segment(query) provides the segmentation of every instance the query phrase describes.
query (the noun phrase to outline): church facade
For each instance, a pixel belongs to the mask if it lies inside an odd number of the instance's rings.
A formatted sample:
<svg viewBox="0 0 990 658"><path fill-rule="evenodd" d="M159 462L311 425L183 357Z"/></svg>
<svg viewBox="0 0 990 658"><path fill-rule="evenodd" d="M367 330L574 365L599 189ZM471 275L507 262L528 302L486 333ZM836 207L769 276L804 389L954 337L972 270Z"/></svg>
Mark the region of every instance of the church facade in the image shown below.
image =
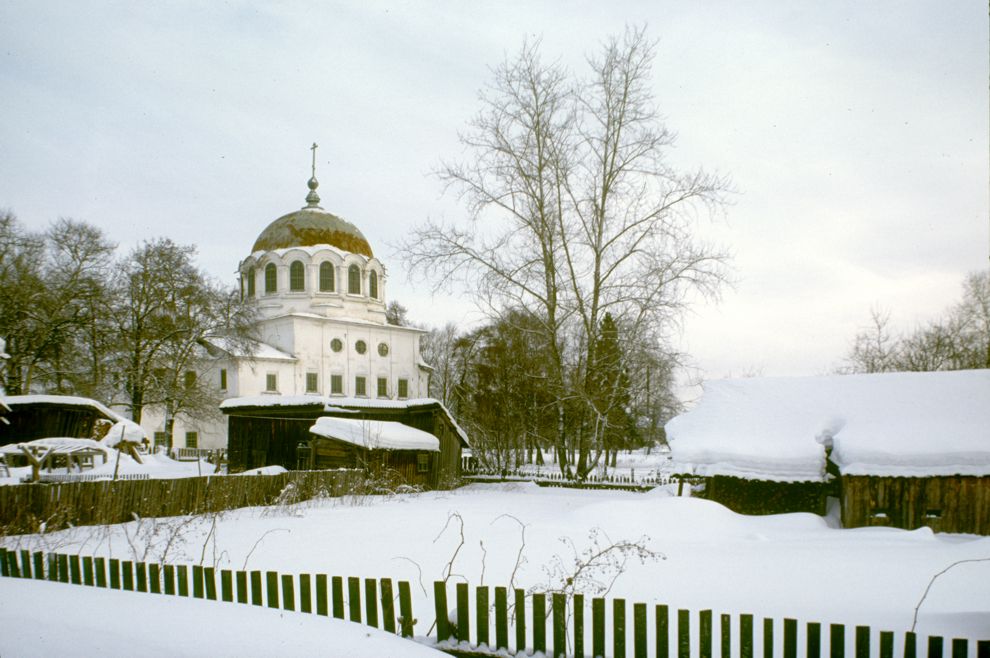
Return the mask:
<svg viewBox="0 0 990 658"><path fill-rule="evenodd" d="M311 396L373 402L413 400L428 397L430 368L420 355L420 330L386 323L387 271L357 226L321 208L314 169L304 207L276 219L260 233L249 255L238 265L241 294L256 301L259 314L258 334L261 341L245 352L218 338L205 346L212 356L209 371L197 374L206 378L223 398ZM227 418L200 420L180 416L175 418L174 447L213 449L227 447ZM158 445L164 442L165 419L153 409L146 412L142 424Z"/></svg>

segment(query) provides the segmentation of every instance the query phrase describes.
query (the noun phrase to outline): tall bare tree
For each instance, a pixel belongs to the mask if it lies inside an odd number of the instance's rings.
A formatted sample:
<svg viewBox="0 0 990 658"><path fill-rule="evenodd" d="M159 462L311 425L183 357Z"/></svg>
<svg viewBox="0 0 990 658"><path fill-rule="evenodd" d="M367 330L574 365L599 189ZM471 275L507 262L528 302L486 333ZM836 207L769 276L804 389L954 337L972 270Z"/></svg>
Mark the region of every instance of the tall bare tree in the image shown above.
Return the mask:
<svg viewBox="0 0 990 658"><path fill-rule="evenodd" d="M554 445L562 472L572 472L568 451L577 449L580 476L588 467L587 456L594 445L601 445L603 423L595 422L598 333L605 313L611 313L632 341L642 334L659 335L682 310L688 290L714 295L723 279L725 255L696 241L692 228L697 217L720 207L727 182L700 171L683 175L664 160L674 136L663 126L650 88L654 46L642 29L628 29L622 37L610 39L590 58L587 79L575 79L561 65L542 62L539 44L525 44L519 54L494 69L494 80L481 94L482 108L460 139L470 153L464 162L442 163L439 178L466 203L471 221L452 225L429 222L416 229L403 246L408 268L433 277L439 285L458 280L468 284L495 318L507 308L524 309L541 325L548 351L548 389L554 398L557 427ZM573 423L568 414L588 415L589 422Z"/></svg>

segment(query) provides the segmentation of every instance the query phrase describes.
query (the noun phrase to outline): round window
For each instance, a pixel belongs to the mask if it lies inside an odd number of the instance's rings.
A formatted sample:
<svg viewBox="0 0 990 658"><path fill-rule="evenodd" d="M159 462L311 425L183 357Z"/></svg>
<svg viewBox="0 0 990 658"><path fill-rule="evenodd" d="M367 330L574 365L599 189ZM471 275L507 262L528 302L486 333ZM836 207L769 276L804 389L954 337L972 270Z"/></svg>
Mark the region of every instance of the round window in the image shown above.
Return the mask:
<svg viewBox="0 0 990 658"><path fill-rule="evenodd" d="M342 341L338 337L331 340L330 346L333 352L340 352L343 347Z"/></svg>
<svg viewBox="0 0 990 658"><path fill-rule="evenodd" d="M389 352L389 346L385 343L379 343L378 347L378 351L379 355L383 357L387 356Z"/></svg>
<svg viewBox="0 0 990 658"><path fill-rule="evenodd" d="M358 340L355 344L355 348L358 354L365 354L367 350L367 344L362 340Z"/></svg>

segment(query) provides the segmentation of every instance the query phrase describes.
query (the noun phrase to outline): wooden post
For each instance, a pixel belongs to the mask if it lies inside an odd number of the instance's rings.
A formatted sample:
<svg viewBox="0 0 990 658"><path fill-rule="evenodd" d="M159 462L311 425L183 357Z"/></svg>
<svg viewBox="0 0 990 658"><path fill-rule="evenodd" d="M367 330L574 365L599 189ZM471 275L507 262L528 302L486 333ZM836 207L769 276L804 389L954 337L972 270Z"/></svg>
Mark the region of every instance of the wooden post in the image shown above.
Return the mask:
<svg viewBox="0 0 990 658"><path fill-rule="evenodd" d="M399 618L401 633L402 637L413 638L415 618L414 620L412 609L410 587L408 581L400 581L398 585L399 587L400 613L400 620Z"/></svg>
<svg viewBox="0 0 990 658"><path fill-rule="evenodd" d="M257 606L262 606L263 604L262 574L260 570L250 571L251 591L251 604Z"/></svg>
<svg viewBox="0 0 990 658"><path fill-rule="evenodd" d="M88 586L94 586L95 584L93 562L93 556L84 556L82 560L83 580L84 584Z"/></svg>
<svg viewBox="0 0 990 658"><path fill-rule="evenodd" d="M784 644L783 648L784 654L784 658L797 658L797 620L788 618L784 618Z"/></svg>
<svg viewBox="0 0 990 658"><path fill-rule="evenodd" d="M326 574L316 574L316 614L322 616L329 616L329 601L328 578Z"/></svg>
<svg viewBox="0 0 990 658"><path fill-rule="evenodd" d="M525 594L524 590L518 588L514 590L516 633L516 653L527 650L526 631L526 607Z"/></svg>
<svg viewBox="0 0 990 658"><path fill-rule="evenodd" d="M807 658L821 658L821 624L816 622L808 622L806 629L806 654Z"/></svg>
<svg viewBox="0 0 990 658"><path fill-rule="evenodd" d="M35 579L41 580L45 580L44 567L44 554L40 551L33 552L34 574Z"/></svg>
<svg viewBox="0 0 990 658"><path fill-rule="evenodd" d="M216 582L215 573L215 567L205 567L203 573L203 577L205 584L205 595L208 600L217 600Z"/></svg>
<svg viewBox="0 0 990 658"><path fill-rule="evenodd" d="M635 658L647 658L648 652L648 646L647 637L648 633L647 624L647 607L645 603L635 603L633 608L634 614L634 654Z"/></svg>
<svg viewBox="0 0 990 658"><path fill-rule="evenodd" d="M79 585L82 584L81 564L79 555L71 555L69 558L70 583Z"/></svg>
<svg viewBox="0 0 990 658"><path fill-rule="evenodd" d="M533 616L533 647L535 652L546 653L546 597L544 593L534 593L532 597Z"/></svg>
<svg viewBox="0 0 990 658"><path fill-rule="evenodd" d="M688 610L678 609L678 658L690 658L690 613Z"/></svg>
<svg viewBox="0 0 990 658"><path fill-rule="evenodd" d="M123 561L121 564L123 580L123 589L129 591L134 591L134 575L133 562L129 561Z"/></svg>
<svg viewBox="0 0 990 658"><path fill-rule="evenodd" d="M20 551L21 571L22 578L32 579L32 568L30 551L23 549Z"/></svg>
<svg viewBox="0 0 990 658"><path fill-rule="evenodd" d="M977 643L977 658L990 658L990 640L978 640Z"/></svg>
<svg viewBox="0 0 990 658"><path fill-rule="evenodd" d="M929 636L928 641L928 658L943 658L943 649L944 643L942 637L934 636Z"/></svg>
<svg viewBox="0 0 990 658"><path fill-rule="evenodd" d="M281 577L282 595L283 602L282 609L289 611L295 611L295 605L294 579L291 574L283 574Z"/></svg>
<svg viewBox="0 0 990 658"><path fill-rule="evenodd" d="M138 592L148 592L148 584L147 565L143 562L138 562L135 566L136 586Z"/></svg>
<svg viewBox="0 0 990 658"><path fill-rule="evenodd" d="M267 602L267 607L276 609L279 608L279 587L278 583L279 575L276 571L268 571L265 573Z"/></svg>
<svg viewBox="0 0 990 658"><path fill-rule="evenodd" d="M470 643L470 625L469 602L469 592L467 583L456 583L455 589L457 616L457 638L459 642L466 642Z"/></svg>
<svg viewBox="0 0 990 658"><path fill-rule="evenodd" d="M490 642L489 637L489 587L482 586L476 589L476 624L477 646L489 646Z"/></svg>
<svg viewBox="0 0 990 658"><path fill-rule="evenodd" d="M720 619L720 628L721 658L731 658L731 616L727 614L721 614Z"/></svg>
<svg viewBox="0 0 990 658"><path fill-rule="evenodd" d="M968 652L968 641L965 639L956 638L951 641L952 658L967 658Z"/></svg>
<svg viewBox="0 0 990 658"><path fill-rule="evenodd" d="M870 628L866 626L856 626L855 631L855 654L856 658L869 658L870 654Z"/></svg>
<svg viewBox="0 0 990 658"><path fill-rule="evenodd" d="M68 555L64 554L57 554L57 560L58 578L59 582L67 583L70 582L68 564ZM14 567L16 570L16 563L14 563Z"/></svg>
<svg viewBox="0 0 990 658"><path fill-rule="evenodd" d="M382 614L382 627L386 632L394 634L396 630L394 606L394 597L392 580L388 578L383 578L380 583L380 594Z"/></svg>
<svg viewBox="0 0 990 658"><path fill-rule="evenodd" d="M110 577L110 588L115 589L121 589L120 574L120 560L111 558L109 561Z"/></svg>
<svg viewBox="0 0 990 658"><path fill-rule="evenodd" d="M763 623L763 654L764 658L773 658L774 634L773 620L769 618L764 618Z"/></svg>
<svg viewBox="0 0 990 658"><path fill-rule="evenodd" d="M593 656L604 656L606 640L605 635L605 599L598 597L592 599L592 652Z"/></svg>
<svg viewBox="0 0 990 658"><path fill-rule="evenodd" d="M221 572L221 599L225 602L234 602L233 583L233 576L231 570L227 569L223 569Z"/></svg>
<svg viewBox="0 0 990 658"><path fill-rule="evenodd" d="M508 618L507 589L504 587L495 587L495 617L496 639L496 650L508 650Z"/></svg>
<svg viewBox="0 0 990 658"><path fill-rule="evenodd" d="M302 613L312 613L311 575L307 574L299 574L299 593L300 603L299 608Z"/></svg>
<svg viewBox="0 0 990 658"><path fill-rule="evenodd" d="M52 582L58 582L58 570L57 555L53 553L47 553L47 568L48 580Z"/></svg>
<svg viewBox="0 0 990 658"><path fill-rule="evenodd" d="M567 642L566 616L567 612L567 607L566 596L562 593L553 593L551 601L553 625L552 623L553 643L553 658L564 658L566 654Z"/></svg>
<svg viewBox="0 0 990 658"><path fill-rule="evenodd" d="M335 575L332 579L332 602L333 618L344 619L345 615L343 588L343 578Z"/></svg>
<svg viewBox="0 0 990 658"><path fill-rule="evenodd" d="M360 623L361 619L360 581L358 577L348 577L348 603L349 617L350 621Z"/></svg>
<svg viewBox="0 0 990 658"><path fill-rule="evenodd" d="M845 630L843 625L839 624L830 624L830 652L829 654L831 658L844 658L845 652Z"/></svg>
<svg viewBox="0 0 990 658"><path fill-rule="evenodd" d="M175 584L175 566L170 564L165 564L163 568L164 576L164 593L167 595L175 595L176 591ZM99 569L97 573L99 579Z"/></svg>
<svg viewBox="0 0 990 658"><path fill-rule="evenodd" d="M365 586L365 617L367 625L378 629L378 610L377 581L367 577L364 582Z"/></svg>
<svg viewBox="0 0 990 658"><path fill-rule="evenodd" d="M889 631L880 631L880 658L894 658L894 633Z"/></svg>
<svg viewBox="0 0 990 658"><path fill-rule="evenodd" d="M699 654L700 658L712 658L712 643L713 625L712 610L703 610L699 612Z"/></svg>
<svg viewBox="0 0 990 658"><path fill-rule="evenodd" d="M176 565L177 583L177 592L179 596L189 597L188 569L187 565Z"/></svg>
<svg viewBox="0 0 990 658"><path fill-rule="evenodd" d="M450 638L450 634L448 626L448 610L446 598L446 590L444 581L434 581L434 592L437 639L438 642L445 642Z"/></svg>
<svg viewBox="0 0 990 658"><path fill-rule="evenodd" d="M204 578L203 567L200 565L192 565L193 591L193 597L200 599L204 598Z"/></svg>
<svg viewBox="0 0 990 658"><path fill-rule="evenodd" d="M573 631L574 651L574 658L584 658L584 642L585 638L584 615L584 596L581 594L573 594L573 613L574 627Z"/></svg>
<svg viewBox="0 0 990 658"><path fill-rule="evenodd" d="M10 575L7 558L8 549L4 547L0 547L0 576L5 577L9 577Z"/></svg>
<svg viewBox="0 0 990 658"><path fill-rule="evenodd" d="M236 593L236 600L238 603L247 604L249 599L248 580L246 571L238 570L234 574L234 582Z"/></svg>
<svg viewBox="0 0 990 658"><path fill-rule="evenodd" d="M655 610L656 640L656 658L669 658L670 653L669 630L669 609L667 605L656 605Z"/></svg>

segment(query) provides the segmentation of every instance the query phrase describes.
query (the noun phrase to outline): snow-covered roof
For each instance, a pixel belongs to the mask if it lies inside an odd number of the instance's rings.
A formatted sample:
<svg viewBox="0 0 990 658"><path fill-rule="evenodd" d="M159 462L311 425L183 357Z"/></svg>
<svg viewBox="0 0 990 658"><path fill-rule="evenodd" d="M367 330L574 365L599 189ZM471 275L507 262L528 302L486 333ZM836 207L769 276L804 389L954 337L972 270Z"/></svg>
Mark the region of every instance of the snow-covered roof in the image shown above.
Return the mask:
<svg viewBox="0 0 990 658"><path fill-rule="evenodd" d="M468 437L444 405L440 401L433 398L418 398L403 400L333 396L310 395L265 395L236 397L223 400L219 409L228 411L239 408L311 406L322 405L325 412L350 412L362 409L404 409L427 406L438 405L444 412L465 445L469 445Z"/></svg>
<svg viewBox="0 0 990 658"><path fill-rule="evenodd" d="M833 446L831 459L845 475L929 476L948 475L990 475L990 370L939 372L866 374L795 378L752 378L706 382L702 399L694 409L671 420L665 427L675 464L701 475L723 475L775 481L821 481L825 472L825 446Z"/></svg>
<svg viewBox="0 0 990 658"><path fill-rule="evenodd" d="M297 361L296 357L260 341L246 341L252 348L250 353L243 347L227 337L207 337L204 341L234 357L241 358L288 361Z"/></svg>
<svg viewBox="0 0 990 658"><path fill-rule="evenodd" d="M397 422L389 421L357 420L328 417L320 417L309 430L312 434L341 441L369 449L439 451L439 440L434 436L426 432Z"/></svg>
<svg viewBox="0 0 990 658"><path fill-rule="evenodd" d="M77 396L43 395L30 395L10 396L3 399L11 408L21 405L46 404L89 407L115 423L101 441L104 445L111 446L116 445L121 439L134 442L139 442L148 436L138 424L116 412L96 400Z"/></svg>

